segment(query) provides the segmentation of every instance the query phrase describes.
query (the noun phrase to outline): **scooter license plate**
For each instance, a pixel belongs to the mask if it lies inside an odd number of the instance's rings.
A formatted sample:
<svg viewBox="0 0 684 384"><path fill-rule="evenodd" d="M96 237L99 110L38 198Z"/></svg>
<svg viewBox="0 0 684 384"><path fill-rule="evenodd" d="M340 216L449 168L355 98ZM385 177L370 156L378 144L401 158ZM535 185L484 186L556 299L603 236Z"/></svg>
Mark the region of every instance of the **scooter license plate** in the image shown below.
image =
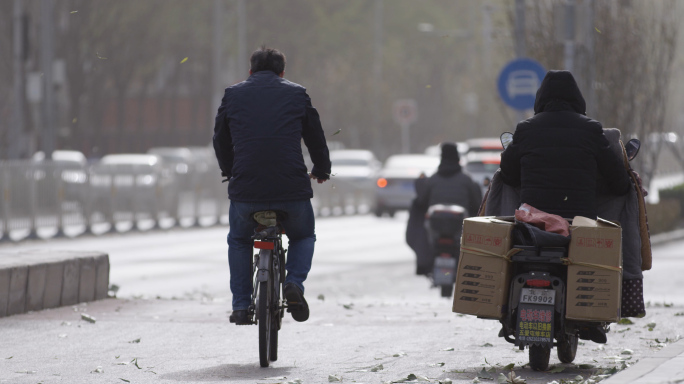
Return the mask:
<svg viewBox="0 0 684 384"><path fill-rule="evenodd" d="M522 288L520 299L520 303L525 303L547 305L555 305L555 290L545 289L540 289Z"/></svg>
<svg viewBox="0 0 684 384"><path fill-rule="evenodd" d="M534 344L552 347L554 336L554 308L547 305L532 304L526 303L520 303L517 309L518 314L517 319L515 336L516 338L516 345L527 345Z"/></svg>

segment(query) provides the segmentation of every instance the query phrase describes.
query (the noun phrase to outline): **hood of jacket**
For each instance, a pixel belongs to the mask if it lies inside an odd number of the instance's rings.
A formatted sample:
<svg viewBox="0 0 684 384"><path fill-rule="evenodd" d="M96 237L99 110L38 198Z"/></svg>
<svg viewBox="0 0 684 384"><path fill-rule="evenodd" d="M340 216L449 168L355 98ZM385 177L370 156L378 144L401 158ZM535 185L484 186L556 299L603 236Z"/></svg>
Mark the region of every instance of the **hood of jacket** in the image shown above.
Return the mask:
<svg viewBox="0 0 684 384"><path fill-rule="evenodd" d="M577 113L582 114L586 114L586 103L571 72L563 70L549 70L543 79L540 87L537 91L534 107L535 114L551 109L556 110L571 109ZM558 104L567 104L568 107L559 107ZM554 108L550 108L552 104Z"/></svg>
<svg viewBox="0 0 684 384"><path fill-rule="evenodd" d="M438 168L437 173L444 177L448 177L461 171L460 160L460 156L458 152L457 147L454 143L443 143L441 147L441 161Z"/></svg>

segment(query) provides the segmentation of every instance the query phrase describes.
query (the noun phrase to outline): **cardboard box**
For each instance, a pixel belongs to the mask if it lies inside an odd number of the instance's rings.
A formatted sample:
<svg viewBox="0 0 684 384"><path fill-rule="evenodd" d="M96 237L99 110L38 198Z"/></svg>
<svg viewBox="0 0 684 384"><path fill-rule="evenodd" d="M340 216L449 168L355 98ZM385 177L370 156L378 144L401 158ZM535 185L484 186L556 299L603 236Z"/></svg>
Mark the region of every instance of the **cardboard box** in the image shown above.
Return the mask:
<svg viewBox="0 0 684 384"><path fill-rule="evenodd" d="M602 321L614 322L619 320L620 315L622 272L622 231L619 225L602 219L594 220L579 216L574 218L571 227L571 240L568 257L570 264L568 268L568 279L566 309L566 318L575 320Z"/></svg>
<svg viewBox="0 0 684 384"><path fill-rule="evenodd" d="M500 319L507 303L510 278L510 262L503 257L512 247L511 231L514 225L512 218L480 217L472 217L464 220L463 231L461 242L462 247L457 271L452 312L475 315L479 317Z"/></svg>

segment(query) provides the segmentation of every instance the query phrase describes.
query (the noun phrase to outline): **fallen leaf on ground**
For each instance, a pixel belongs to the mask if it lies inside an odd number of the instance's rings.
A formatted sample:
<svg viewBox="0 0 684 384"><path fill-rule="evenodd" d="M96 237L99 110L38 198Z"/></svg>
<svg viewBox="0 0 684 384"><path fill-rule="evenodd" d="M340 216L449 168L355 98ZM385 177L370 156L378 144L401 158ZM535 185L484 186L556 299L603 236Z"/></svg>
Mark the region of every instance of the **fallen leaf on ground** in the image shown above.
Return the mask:
<svg viewBox="0 0 684 384"><path fill-rule="evenodd" d="M508 383L517 384L526 384L526 379L523 378L515 375L515 372L511 371L508 375L507 380Z"/></svg>
<svg viewBox="0 0 684 384"><path fill-rule="evenodd" d="M547 372L552 373L558 373L563 372L565 368L561 366L555 365L552 369Z"/></svg>
<svg viewBox="0 0 684 384"><path fill-rule="evenodd" d="M483 367L481 371L477 373L477 377L483 379L493 380L494 378L490 372L489 372L484 368Z"/></svg>

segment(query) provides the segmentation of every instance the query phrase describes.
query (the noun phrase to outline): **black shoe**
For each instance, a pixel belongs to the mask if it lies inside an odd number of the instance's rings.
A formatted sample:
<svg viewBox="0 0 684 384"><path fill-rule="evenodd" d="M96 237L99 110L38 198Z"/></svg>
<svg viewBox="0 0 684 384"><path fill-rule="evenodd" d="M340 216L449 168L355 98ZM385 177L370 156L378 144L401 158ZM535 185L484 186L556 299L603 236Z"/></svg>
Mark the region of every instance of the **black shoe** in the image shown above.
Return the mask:
<svg viewBox="0 0 684 384"><path fill-rule="evenodd" d="M233 310L229 318L230 323L234 323L237 325L249 325L253 324L248 314L248 310Z"/></svg>
<svg viewBox="0 0 684 384"><path fill-rule="evenodd" d="M288 308L287 311L291 313L294 320L300 322L306 321L309 317L309 308L307 303L300 288L292 283L287 283L284 288L284 293L287 303Z"/></svg>
<svg viewBox="0 0 684 384"><path fill-rule="evenodd" d="M604 327L599 325L600 326L589 327L580 329L579 338L585 340L590 340L596 343L603 344L607 343L606 331Z"/></svg>

